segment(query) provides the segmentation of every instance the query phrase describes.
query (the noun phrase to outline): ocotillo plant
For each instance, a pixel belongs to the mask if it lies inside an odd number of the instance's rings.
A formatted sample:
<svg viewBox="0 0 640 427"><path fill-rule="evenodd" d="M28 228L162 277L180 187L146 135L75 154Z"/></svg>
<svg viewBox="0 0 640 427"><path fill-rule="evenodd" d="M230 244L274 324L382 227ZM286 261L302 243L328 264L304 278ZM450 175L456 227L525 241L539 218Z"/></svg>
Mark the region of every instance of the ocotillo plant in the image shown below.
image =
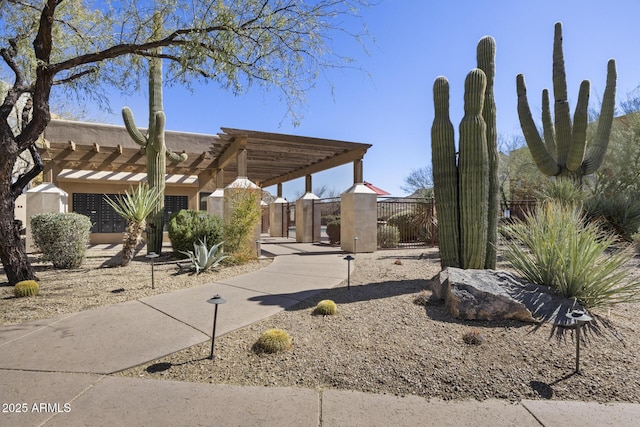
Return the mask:
<svg viewBox="0 0 640 427"><path fill-rule="evenodd" d="M166 158L176 162L187 160L187 155L183 153L178 156L166 147L164 130L165 118L162 101L162 61L157 55L149 60L149 124L146 135L142 134L136 126L131 110L127 107L123 108L122 113L126 128L129 134L135 142L146 149L147 169L147 180L150 188L155 188L160 197L158 203L147 219L147 251L160 254L162 249L164 200L166 165ZM159 19L154 19L154 36L159 35Z"/></svg>
<svg viewBox="0 0 640 427"><path fill-rule="evenodd" d="M449 85L446 77L438 77L434 83L434 99L435 115L432 127L432 155L436 204L441 262L443 268L450 266L466 268L493 268L495 264L495 251L492 247L497 236L489 236L489 232L497 234L497 227L489 227L489 215L497 217L498 202L497 183L497 161L495 105L493 94L495 43L492 37L485 37L478 44L478 68L471 71L465 81L464 108L466 112L460 124L459 159L456 159L454 132L449 116ZM496 186L490 185L493 174Z"/></svg>
<svg viewBox="0 0 640 427"><path fill-rule="evenodd" d="M592 174L599 168L606 152L610 136L615 104L616 74L615 60L609 60L607 68L607 79L595 138L587 149L588 104L589 98L590 83L587 79L581 83L573 122L571 120L567 92L567 87L562 44L562 25L559 21L555 26L553 54L553 73L554 109L555 119L551 117L549 94L547 88L542 92L542 108L543 138L539 133L533 120L526 94L526 87L523 74L517 76L518 111L521 127L533 158L540 171L549 176L562 176L571 177L580 184L583 176Z"/></svg>

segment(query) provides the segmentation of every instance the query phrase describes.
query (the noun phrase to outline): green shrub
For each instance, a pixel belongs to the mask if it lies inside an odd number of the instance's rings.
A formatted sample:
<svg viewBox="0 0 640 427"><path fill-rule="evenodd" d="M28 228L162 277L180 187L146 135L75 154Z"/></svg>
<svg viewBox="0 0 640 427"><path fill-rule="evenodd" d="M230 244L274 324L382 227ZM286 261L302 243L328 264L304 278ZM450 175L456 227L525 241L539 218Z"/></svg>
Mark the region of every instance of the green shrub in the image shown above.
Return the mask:
<svg viewBox="0 0 640 427"><path fill-rule="evenodd" d="M636 200L630 200L625 197L606 198L602 196L596 196L586 200L584 207L584 213L587 220L593 222L597 222L608 232L615 234L624 240L630 242L633 240L632 235L637 232L640 225L640 201Z"/></svg>
<svg viewBox="0 0 640 427"><path fill-rule="evenodd" d="M229 213L225 218L223 226L223 234L225 243L224 248L225 254L229 255L229 261L234 264L242 264L257 259L258 255L256 252L255 233L258 226L262 218L262 211L260 204L262 193L260 189L241 188L225 189L225 208Z"/></svg>
<svg viewBox="0 0 640 427"><path fill-rule="evenodd" d="M340 242L340 237L341 229L340 220L338 219L327 224L326 232L329 238L330 244L335 244Z"/></svg>
<svg viewBox="0 0 640 427"><path fill-rule="evenodd" d="M274 353L292 348L292 340L289 334L285 331L281 329L271 329L264 332L259 338L253 346L253 350L258 353Z"/></svg>
<svg viewBox="0 0 640 427"><path fill-rule="evenodd" d="M430 215L428 214L427 209L419 209L415 212L406 212L393 215L388 219L387 224L398 228L400 241L404 243L419 241L424 241L428 240L429 234L428 224Z"/></svg>
<svg viewBox="0 0 640 427"><path fill-rule="evenodd" d="M631 272L623 267L632 257L631 249L613 250L612 246L617 242L615 236L605 232L594 223L585 223L578 210L552 202L538 207L521 222L517 222L507 226L508 233L513 239L505 241L505 256L519 273L530 282L555 288L566 297L576 298L585 308L596 308L610 306L614 304L640 300L640 282L630 281Z"/></svg>
<svg viewBox="0 0 640 427"><path fill-rule="evenodd" d="M377 241L378 247L383 248L393 248L397 247L400 240L400 233L397 227L389 225L380 225L377 230Z"/></svg>
<svg viewBox="0 0 640 427"><path fill-rule="evenodd" d="M37 296L39 293L39 286L37 282L32 280L24 280L26 281L21 281L16 284L14 288L14 295L19 298L23 297L32 296Z"/></svg>
<svg viewBox="0 0 640 427"><path fill-rule="evenodd" d="M333 315L337 313L337 306L335 302L331 300L321 300L316 306L313 313L320 315Z"/></svg>
<svg viewBox="0 0 640 427"><path fill-rule="evenodd" d="M209 249L218 243L222 241L222 222L220 218L201 211L191 210L181 210L171 216L168 225L168 233L175 255L184 257L186 252L193 250L195 244L200 241L207 241Z"/></svg>
<svg viewBox="0 0 640 427"><path fill-rule="evenodd" d="M547 201L551 201L559 203L563 205L575 207L581 207L586 198L586 194L574 180L567 178L557 178L549 181L537 195L540 200Z"/></svg>
<svg viewBox="0 0 640 427"><path fill-rule="evenodd" d="M55 268L66 269L72 269L80 267L85 258L90 231L92 225L89 217L75 213L44 213L31 216L31 226L34 242L41 252L44 259L52 262Z"/></svg>

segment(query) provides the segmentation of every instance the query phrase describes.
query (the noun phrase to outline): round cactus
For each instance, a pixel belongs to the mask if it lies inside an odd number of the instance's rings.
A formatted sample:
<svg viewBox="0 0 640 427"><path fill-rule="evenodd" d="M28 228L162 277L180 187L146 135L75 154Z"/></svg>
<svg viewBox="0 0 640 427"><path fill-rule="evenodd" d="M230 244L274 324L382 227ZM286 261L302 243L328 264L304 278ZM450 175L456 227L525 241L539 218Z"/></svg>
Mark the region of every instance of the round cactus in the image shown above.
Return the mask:
<svg viewBox="0 0 640 427"><path fill-rule="evenodd" d="M269 329L263 333L253 346L254 351L261 353L274 353L290 349L292 346L292 339L288 333L281 329Z"/></svg>
<svg viewBox="0 0 640 427"><path fill-rule="evenodd" d="M316 314L323 315L333 315L337 313L337 306L335 302L331 300L323 300L319 302L318 303L314 311Z"/></svg>
<svg viewBox="0 0 640 427"><path fill-rule="evenodd" d="M37 282L32 280L26 280L17 283L14 288L14 292L15 296L19 298L21 297L34 296L38 295L39 291L39 286Z"/></svg>

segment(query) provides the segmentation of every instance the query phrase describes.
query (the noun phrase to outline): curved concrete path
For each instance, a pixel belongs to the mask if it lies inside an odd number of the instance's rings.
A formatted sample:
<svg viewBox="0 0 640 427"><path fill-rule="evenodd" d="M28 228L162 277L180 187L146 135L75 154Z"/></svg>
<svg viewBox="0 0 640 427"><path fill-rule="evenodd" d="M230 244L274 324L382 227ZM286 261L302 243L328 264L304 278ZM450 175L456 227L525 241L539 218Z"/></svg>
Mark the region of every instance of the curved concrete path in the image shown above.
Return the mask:
<svg viewBox="0 0 640 427"><path fill-rule="evenodd" d="M323 290L337 286L345 280L347 271L343 253L327 246L276 241L262 246L263 252L275 256L274 262L263 270L198 287L44 320L0 327L0 426L144 426L198 426L346 426L475 425L562 426L578 423L584 426L638 426L640 405L619 403L608 405L581 402L527 401L516 404L495 400L480 402L447 402L411 396L402 397L333 390L314 390L297 388L245 387L113 377L108 375L158 358L210 339L214 309L206 300L218 293L228 301L219 308L216 335L221 335L277 313Z"/></svg>

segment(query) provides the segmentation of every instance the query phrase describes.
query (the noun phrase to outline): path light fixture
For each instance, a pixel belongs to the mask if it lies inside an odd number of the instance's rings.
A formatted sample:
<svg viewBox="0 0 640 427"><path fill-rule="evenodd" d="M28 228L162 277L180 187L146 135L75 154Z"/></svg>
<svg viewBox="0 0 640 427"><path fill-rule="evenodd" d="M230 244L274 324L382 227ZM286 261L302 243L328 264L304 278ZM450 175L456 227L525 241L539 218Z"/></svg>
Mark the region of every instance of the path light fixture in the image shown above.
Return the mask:
<svg viewBox="0 0 640 427"><path fill-rule="evenodd" d="M356 236L355 235L353 239L354 241L354 250L353 252L355 256L357 253L357 243L358 237Z"/></svg>
<svg viewBox="0 0 640 427"><path fill-rule="evenodd" d="M580 374L579 364L580 352L580 344L581 330L583 325L592 321L592 317L587 314L585 310L573 310L567 312L566 317L574 321L575 325L576 333L576 362L575 373Z"/></svg>
<svg viewBox="0 0 640 427"><path fill-rule="evenodd" d="M152 282L152 289L155 289L154 282L154 260L160 256L154 252L149 252L145 257L151 260L151 270L152 276L151 274Z"/></svg>
<svg viewBox="0 0 640 427"><path fill-rule="evenodd" d="M217 294L211 298L207 300L208 303L216 305L215 306L212 336L211 349L210 358L214 363L214 350L215 336L217 319L218 305L226 303L226 300L221 297Z"/></svg>
<svg viewBox="0 0 640 427"><path fill-rule="evenodd" d="M348 284L347 289L350 290L350 262L356 258L352 257L354 256L348 255L343 259L348 261Z"/></svg>
<svg viewBox="0 0 640 427"><path fill-rule="evenodd" d="M261 254L261 240L259 239L257 240L255 240L256 248L256 254L258 259L260 258Z"/></svg>

